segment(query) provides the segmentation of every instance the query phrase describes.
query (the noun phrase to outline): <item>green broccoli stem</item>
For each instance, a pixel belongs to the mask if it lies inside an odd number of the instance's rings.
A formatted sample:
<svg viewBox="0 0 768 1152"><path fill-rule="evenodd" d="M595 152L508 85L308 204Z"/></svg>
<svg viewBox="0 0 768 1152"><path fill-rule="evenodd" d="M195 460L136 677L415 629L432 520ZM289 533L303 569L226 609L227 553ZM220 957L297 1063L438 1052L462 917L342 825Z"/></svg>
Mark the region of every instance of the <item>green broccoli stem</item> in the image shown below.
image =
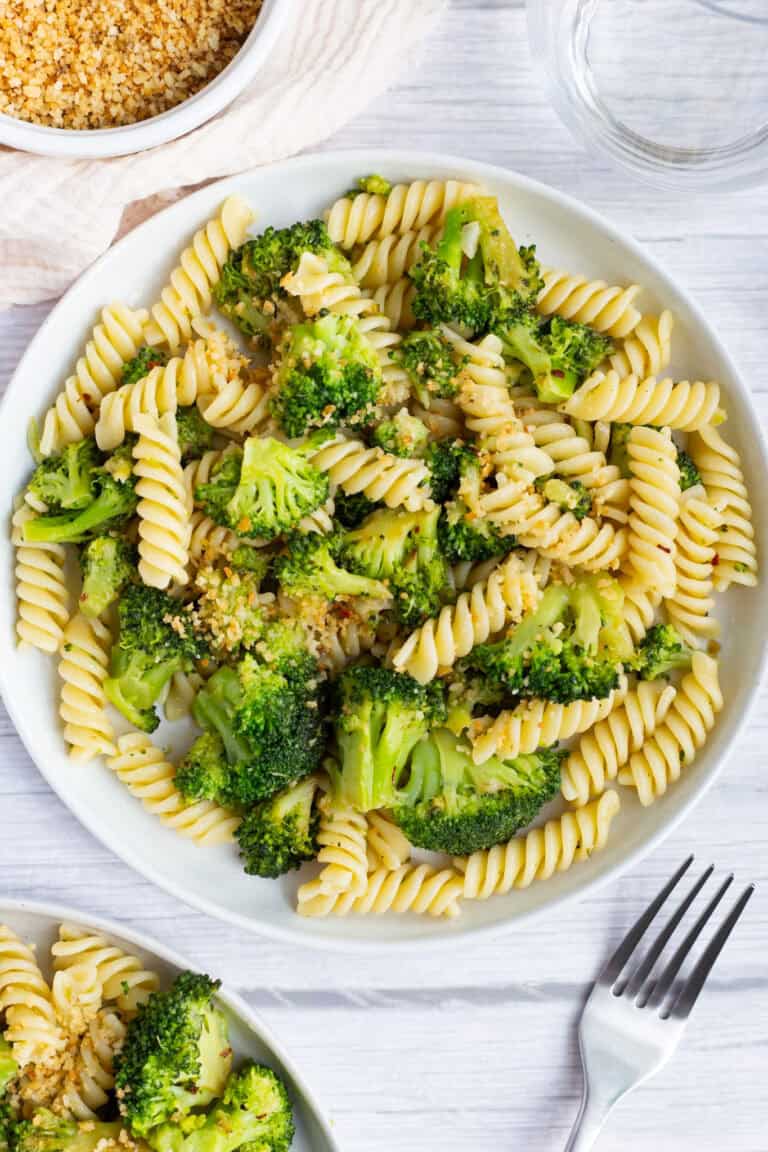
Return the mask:
<svg viewBox="0 0 768 1152"><path fill-rule="evenodd" d="M81 541L90 533L104 524L124 514L126 510L126 501L110 486L101 492L91 504L80 512L72 513L58 513L36 517L24 523L24 538L31 543L72 543Z"/></svg>

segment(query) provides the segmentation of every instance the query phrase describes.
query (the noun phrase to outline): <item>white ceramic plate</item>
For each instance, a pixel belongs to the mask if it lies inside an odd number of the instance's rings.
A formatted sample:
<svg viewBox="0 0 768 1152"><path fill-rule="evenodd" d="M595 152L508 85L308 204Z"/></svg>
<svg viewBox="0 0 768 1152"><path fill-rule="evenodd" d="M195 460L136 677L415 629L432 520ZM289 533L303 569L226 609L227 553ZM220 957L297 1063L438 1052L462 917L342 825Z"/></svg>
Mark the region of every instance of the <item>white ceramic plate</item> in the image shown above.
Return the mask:
<svg viewBox="0 0 768 1152"><path fill-rule="evenodd" d="M291 1152L341 1152L339 1147L309 1089L282 1047L241 997L222 988L217 997L228 1018L230 1036L236 1059L249 1058L268 1065L287 1083L297 1129ZM182 970L195 970L196 966L182 956L148 937L113 921L82 914L78 911L54 904L5 900L0 903L0 924L6 924L21 938L35 947L38 960L45 973L51 945L57 938L59 924L68 920L108 937L114 944L138 956L146 966L159 974L164 988Z"/></svg>
<svg viewBox="0 0 768 1152"><path fill-rule="evenodd" d="M378 171L392 180L455 176L482 181L496 193L518 243L536 241L542 260L614 282L639 282L646 288L640 306L650 312L669 306L676 313L673 372L681 378L693 372L722 381L729 417L726 431L740 452L754 501L758 542L768 539L768 504L760 498L768 487L768 465L756 411L733 363L698 307L639 246L585 207L548 188L501 169L430 154L375 151L312 155L212 185L168 209L131 233L100 259L61 300L33 340L9 387L0 422L0 476L7 510L31 470L24 436L29 417L41 414L55 395L79 353L99 308L116 297L136 305L153 301L185 241L231 191L247 195L258 215L256 228L285 225L317 214L361 174ZM713 780L746 717L765 665L768 598L759 590L732 589L718 608L724 623L722 667L726 704L706 748L678 783L654 806L642 810L630 789L622 790L623 808L604 851L560 876L485 902L466 903L461 918L447 923L421 917L302 920L292 911L296 876L277 882L246 877L232 848L200 849L157 824L102 765L74 766L67 759L58 725L55 662L35 652L17 652L14 641L13 557L8 534L0 536L0 685L15 725L42 774L83 824L132 866L187 902L248 929L327 947L376 949L446 941L511 925L615 876L672 829ZM161 728L159 741L177 742Z"/></svg>

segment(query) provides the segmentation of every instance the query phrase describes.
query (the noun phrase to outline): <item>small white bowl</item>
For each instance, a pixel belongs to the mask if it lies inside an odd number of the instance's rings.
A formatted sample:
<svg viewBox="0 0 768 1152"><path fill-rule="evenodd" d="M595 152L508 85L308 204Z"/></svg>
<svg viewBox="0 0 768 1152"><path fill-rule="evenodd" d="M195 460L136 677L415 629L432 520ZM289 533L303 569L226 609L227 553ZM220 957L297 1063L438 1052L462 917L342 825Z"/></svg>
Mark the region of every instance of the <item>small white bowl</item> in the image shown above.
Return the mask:
<svg viewBox="0 0 768 1152"><path fill-rule="evenodd" d="M39 125L0 113L0 144L36 154L73 159L100 159L137 153L175 139L193 130L212 118L236 98L254 78L266 60L280 32L287 21L294 0L264 0L253 28L241 48L225 69L197 93L161 114L133 124L111 128L80 130L55 128Z"/></svg>

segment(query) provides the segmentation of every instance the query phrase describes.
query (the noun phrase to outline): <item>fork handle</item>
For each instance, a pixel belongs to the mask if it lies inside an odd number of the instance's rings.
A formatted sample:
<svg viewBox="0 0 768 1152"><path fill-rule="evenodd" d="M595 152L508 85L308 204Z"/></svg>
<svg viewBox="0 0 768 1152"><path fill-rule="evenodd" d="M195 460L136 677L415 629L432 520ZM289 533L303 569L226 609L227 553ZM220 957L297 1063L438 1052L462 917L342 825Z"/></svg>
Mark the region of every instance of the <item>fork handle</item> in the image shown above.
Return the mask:
<svg viewBox="0 0 768 1152"><path fill-rule="evenodd" d="M585 1084L579 1111L564 1152L589 1152L593 1147L599 1133L612 1107L613 1102L599 1101L591 1095Z"/></svg>

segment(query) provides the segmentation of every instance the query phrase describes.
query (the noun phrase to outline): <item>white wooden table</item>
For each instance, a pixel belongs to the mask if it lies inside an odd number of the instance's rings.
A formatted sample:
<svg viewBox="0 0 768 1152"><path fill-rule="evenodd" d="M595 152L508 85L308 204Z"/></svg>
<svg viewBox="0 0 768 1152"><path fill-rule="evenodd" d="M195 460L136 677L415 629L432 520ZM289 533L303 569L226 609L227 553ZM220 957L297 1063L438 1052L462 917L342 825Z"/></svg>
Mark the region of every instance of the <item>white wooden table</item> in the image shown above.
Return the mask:
<svg viewBox="0 0 768 1152"><path fill-rule="evenodd" d="M708 986L682 1048L668 1072L625 1102L598 1144L606 1152L699 1152L764 1152L768 1147L768 797L766 761L768 698L766 693L726 772L686 823L653 856L599 895L531 926L461 951L379 959L310 952L245 935L190 910L133 873L79 826L38 776L4 712L0 712L0 899L4 894L57 900L124 919L176 946L241 990L286 1041L331 1115L344 1146L357 1152L489 1152L501 1149L560 1150L574 1114L581 1082L574 1027L582 999L602 957L687 852L763 884ZM697 199L651 191L588 157L550 111L529 59L522 3L512 0L455 0L434 41L423 48L406 79L323 147L396 146L441 150L502 164L574 194L634 233L699 300L735 354L763 412L768 411L765 360L768 341L768 200L764 191ZM49 308L37 307L0 315L0 379L3 384Z"/></svg>

